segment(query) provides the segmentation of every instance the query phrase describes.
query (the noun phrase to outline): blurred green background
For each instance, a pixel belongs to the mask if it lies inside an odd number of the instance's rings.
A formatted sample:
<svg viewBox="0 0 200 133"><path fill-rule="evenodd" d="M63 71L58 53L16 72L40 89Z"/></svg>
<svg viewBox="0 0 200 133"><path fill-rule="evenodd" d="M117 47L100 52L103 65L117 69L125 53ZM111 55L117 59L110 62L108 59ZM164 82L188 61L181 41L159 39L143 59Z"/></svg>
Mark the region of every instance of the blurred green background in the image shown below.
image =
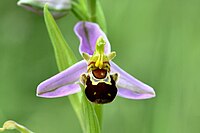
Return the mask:
<svg viewBox="0 0 200 133"><path fill-rule="evenodd" d="M125 0L121 1L107 0L101 0L107 21L108 37L112 45L112 50L117 51L117 56L114 61L125 70L144 82L155 88L157 97L149 100L129 100L118 97L113 103L104 106L103 133L200 133L200 23L200 0L139 0ZM1 0L0 3L0 126L7 120L12 119L26 126L36 133L81 133L81 128L67 97L52 99L39 98L35 96L36 87L42 81L50 77L58 72L51 43L44 23L43 17L31 13L16 5L17 0ZM73 32L73 27L78 20L71 13L66 17L57 21L57 22L64 36L79 59L81 58L78 52L78 48L79 42Z"/></svg>

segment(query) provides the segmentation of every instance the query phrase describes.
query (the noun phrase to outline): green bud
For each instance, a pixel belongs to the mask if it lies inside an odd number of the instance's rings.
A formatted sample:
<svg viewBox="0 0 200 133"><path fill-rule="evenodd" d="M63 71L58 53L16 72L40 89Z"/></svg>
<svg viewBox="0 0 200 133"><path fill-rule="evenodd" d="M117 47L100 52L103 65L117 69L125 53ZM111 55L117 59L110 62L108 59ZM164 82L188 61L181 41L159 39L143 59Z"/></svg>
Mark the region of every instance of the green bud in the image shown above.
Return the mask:
<svg viewBox="0 0 200 133"><path fill-rule="evenodd" d="M51 12L54 17L55 18L59 18L64 16L68 13L71 8L71 0L19 0L17 4L22 7L24 7L24 8L33 12L40 15L43 15L43 9L45 4L48 4L48 8Z"/></svg>
<svg viewBox="0 0 200 133"><path fill-rule="evenodd" d="M3 126L3 128L0 128L0 132L2 132L6 130L12 130L16 129L17 130L21 133L34 133L25 127L11 120L8 121L6 121Z"/></svg>

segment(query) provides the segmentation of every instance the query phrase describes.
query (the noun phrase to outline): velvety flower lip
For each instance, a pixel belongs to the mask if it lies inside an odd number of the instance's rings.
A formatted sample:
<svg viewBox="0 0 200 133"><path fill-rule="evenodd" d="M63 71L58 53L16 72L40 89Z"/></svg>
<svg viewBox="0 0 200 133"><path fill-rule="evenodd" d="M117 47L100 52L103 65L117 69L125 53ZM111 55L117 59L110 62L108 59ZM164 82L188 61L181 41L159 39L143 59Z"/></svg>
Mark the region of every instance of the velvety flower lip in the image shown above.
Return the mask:
<svg viewBox="0 0 200 133"><path fill-rule="evenodd" d="M80 75L87 72L87 62L83 60L82 60L60 73L44 81L40 84L38 85L37 90L37 96L41 97L50 98L60 97L65 96L79 92L81 90L78 84L76 84L80 82ZM119 79L118 79L116 84L118 89L118 91L117 95L125 98L134 99L146 99L150 98L155 97L155 93L152 87L149 86L138 80L126 72L122 69L116 64L112 61L110 61L111 68L111 73L118 73L119 75ZM104 53L108 55L111 51L111 47L109 42L105 34L96 23L82 21L77 23L74 29L74 30L80 41L80 45L79 48L80 54L85 53L90 54L88 55L93 55L93 54L95 50L96 42L99 37L103 37L106 43L105 46Z"/></svg>

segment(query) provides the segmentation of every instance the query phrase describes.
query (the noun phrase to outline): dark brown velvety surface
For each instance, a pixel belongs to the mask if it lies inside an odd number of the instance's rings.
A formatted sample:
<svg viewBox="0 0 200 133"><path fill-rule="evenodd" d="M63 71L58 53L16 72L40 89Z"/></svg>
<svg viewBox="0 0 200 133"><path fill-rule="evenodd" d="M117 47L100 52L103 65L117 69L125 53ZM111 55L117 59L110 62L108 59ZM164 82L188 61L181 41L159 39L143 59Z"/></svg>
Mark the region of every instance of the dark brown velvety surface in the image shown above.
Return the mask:
<svg viewBox="0 0 200 133"><path fill-rule="evenodd" d="M108 103L113 101L116 96L117 92L117 90L115 82L112 77L111 75L110 79L111 77L111 85L107 84L102 82L97 84L98 85L92 85L92 83L89 76L87 78L86 84L87 86L85 90L86 97L87 97L89 101L99 104L103 104Z"/></svg>

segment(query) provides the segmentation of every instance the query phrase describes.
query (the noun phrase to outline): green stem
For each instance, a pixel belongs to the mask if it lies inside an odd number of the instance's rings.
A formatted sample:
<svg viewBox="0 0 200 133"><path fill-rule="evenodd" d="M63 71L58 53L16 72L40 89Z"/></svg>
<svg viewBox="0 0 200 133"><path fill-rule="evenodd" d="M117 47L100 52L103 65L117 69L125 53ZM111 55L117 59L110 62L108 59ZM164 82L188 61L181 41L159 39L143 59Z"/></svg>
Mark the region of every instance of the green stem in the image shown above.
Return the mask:
<svg viewBox="0 0 200 133"><path fill-rule="evenodd" d="M73 5L72 11L76 17L80 20L89 21L98 23L105 33L107 31L106 27L106 23L104 15L100 4L99 0L79 0L79 4L76 3L74 4ZM83 108L83 116L81 117L85 118L85 127L84 132L88 133L92 132L91 131L96 133L100 131L102 127L102 118L103 106L98 104L93 104L88 101L85 97L85 95L84 95L82 100ZM84 89L82 85L82 94L84 94ZM97 117L98 123L95 118L95 117ZM80 117L79 115L78 117ZM82 121L81 123L83 123ZM83 128L83 125L82 126Z"/></svg>
<svg viewBox="0 0 200 133"><path fill-rule="evenodd" d="M96 5L96 0L89 0L89 4L90 14L90 21L95 22L96 22L96 7L97 3Z"/></svg>
<svg viewBox="0 0 200 133"><path fill-rule="evenodd" d="M103 109L103 105L97 104L95 104L94 107L96 113L99 123L100 129L102 129L102 123Z"/></svg>
<svg viewBox="0 0 200 133"><path fill-rule="evenodd" d="M81 16L80 15L77 11L72 8L72 10L71 10L74 14L79 20L83 20L85 19Z"/></svg>
<svg viewBox="0 0 200 133"><path fill-rule="evenodd" d="M80 112L82 112L81 108L82 109L81 107L80 109L81 104L80 103L79 98L81 94L80 93L76 93L78 94L75 94L68 96L71 104L77 116L81 127L84 132L86 129L85 130L84 119ZM77 103L79 104L74 104Z"/></svg>
<svg viewBox="0 0 200 133"><path fill-rule="evenodd" d="M88 20L89 21L96 22L97 20L96 16L97 18L96 12L97 14L97 0L88 0L88 7L90 12L90 16ZM103 106L102 105L94 104L93 106L97 116L99 122L100 130L102 127L102 113L103 109L102 108Z"/></svg>
<svg viewBox="0 0 200 133"><path fill-rule="evenodd" d="M79 7L81 6L77 3L76 2L72 2L72 9L71 10L74 14L79 20L87 20L88 17L86 13L84 8L83 7Z"/></svg>

